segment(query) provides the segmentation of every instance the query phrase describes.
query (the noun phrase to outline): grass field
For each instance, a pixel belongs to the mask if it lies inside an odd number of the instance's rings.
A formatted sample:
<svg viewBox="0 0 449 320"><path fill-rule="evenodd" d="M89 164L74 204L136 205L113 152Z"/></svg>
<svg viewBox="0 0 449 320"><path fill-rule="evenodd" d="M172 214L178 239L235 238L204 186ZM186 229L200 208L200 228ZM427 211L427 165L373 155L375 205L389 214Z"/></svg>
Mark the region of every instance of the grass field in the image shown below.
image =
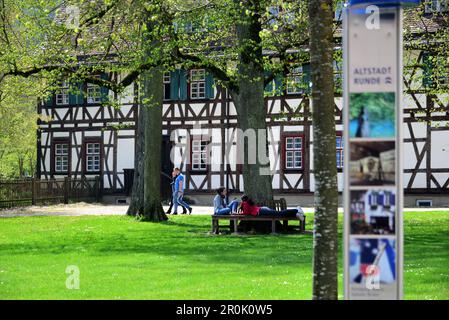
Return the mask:
<svg viewBox="0 0 449 320"><path fill-rule="evenodd" d="M143 223L124 216L88 216L82 217L25 217L0 219L0 299L310 299L312 278L312 235L255 236L209 235L210 216L177 216L162 224ZM405 213L405 299L449 299L449 212ZM70 290L66 288L66 269L67 265L76 265L80 271L80 290ZM342 279L340 267L340 286Z"/></svg>

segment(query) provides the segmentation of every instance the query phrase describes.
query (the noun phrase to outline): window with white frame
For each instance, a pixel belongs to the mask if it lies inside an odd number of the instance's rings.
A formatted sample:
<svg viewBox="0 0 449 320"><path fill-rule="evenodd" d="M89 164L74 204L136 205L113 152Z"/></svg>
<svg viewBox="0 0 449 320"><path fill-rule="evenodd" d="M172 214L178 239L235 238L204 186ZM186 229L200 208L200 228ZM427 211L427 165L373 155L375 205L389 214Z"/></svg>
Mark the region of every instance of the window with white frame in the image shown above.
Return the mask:
<svg viewBox="0 0 449 320"><path fill-rule="evenodd" d="M303 161L302 157L303 141L302 137L298 136L292 136L290 137L285 137L285 169L301 169Z"/></svg>
<svg viewBox="0 0 449 320"><path fill-rule="evenodd" d="M195 32L194 24L191 22L189 22L185 24L185 29L186 33L191 34Z"/></svg>
<svg viewBox="0 0 449 320"><path fill-rule="evenodd" d="M184 24L186 33L191 34L199 33L207 31L207 26L206 28L207 23L207 19L202 22L200 21L188 22Z"/></svg>
<svg viewBox="0 0 449 320"><path fill-rule="evenodd" d="M100 86L95 84L87 83L87 103L89 104L93 104L100 103L101 101L101 90ZM95 76L96 78L100 78L99 76Z"/></svg>
<svg viewBox="0 0 449 320"><path fill-rule="evenodd" d="M68 172L69 166L69 144L65 142L59 142L54 144L54 171L57 172Z"/></svg>
<svg viewBox="0 0 449 320"><path fill-rule="evenodd" d="M268 23L271 25L273 25L277 23L277 20L280 14L280 7L278 6L269 6L268 9L268 16L269 18Z"/></svg>
<svg viewBox="0 0 449 320"><path fill-rule="evenodd" d="M445 12L449 10L449 0L426 0L425 3L425 13L430 13Z"/></svg>
<svg viewBox="0 0 449 320"><path fill-rule="evenodd" d="M302 80L303 70L302 66L300 66L292 69L290 74L287 77L287 94L295 94L302 93L303 91L301 87L302 83Z"/></svg>
<svg viewBox="0 0 449 320"><path fill-rule="evenodd" d="M64 81L60 86L56 94L56 105L68 105L69 103L69 85L68 83Z"/></svg>
<svg viewBox="0 0 449 320"><path fill-rule="evenodd" d="M89 172L99 172L101 167L101 154L100 143L98 142L89 142L87 143L86 144L86 171Z"/></svg>
<svg viewBox="0 0 449 320"><path fill-rule="evenodd" d="M341 136L337 136L336 139L336 160L337 168L343 168L344 162L344 153L343 149L344 149L343 141L343 137Z"/></svg>
<svg viewBox="0 0 449 320"><path fill-rule="evenodd" d="M203 140L193 140L192 143L191 158L191 162L192 170L207 170L207 153L209 141Z"/></svg>
<svg viewBox="0 0 449 320"><path fill-rule="evenodd" d="M164 100L169 100L171 95L171 89L170 91L171 85L171 81L170 72L164 72L163 76L164 94Z"/></svg>
<svg viewBox="0 0 449 320"><path fill-rule="evenodd" d="M205 70L203 69L195 69L190 71L190 95L191 99L203 99L205 98L206 78Z"/></svg>

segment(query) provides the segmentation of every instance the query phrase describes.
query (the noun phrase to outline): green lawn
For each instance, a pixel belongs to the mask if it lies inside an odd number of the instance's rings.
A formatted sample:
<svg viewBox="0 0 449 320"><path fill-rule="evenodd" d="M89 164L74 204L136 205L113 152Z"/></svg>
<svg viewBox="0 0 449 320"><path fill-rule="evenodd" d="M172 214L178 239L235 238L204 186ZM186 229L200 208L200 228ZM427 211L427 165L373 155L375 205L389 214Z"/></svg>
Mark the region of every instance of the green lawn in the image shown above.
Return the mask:
<svg viewBox="0 0 449 320"><path fill-rule="evenodd" d="M213 299L311 299L312 235L252 236L209 236L210 216L173 216L168 223L158 224L138 222L128 217L110 216L80 217L25 217L0 219L0 299ZM405 213L405 294L407 299L449 299L449 212ZM65 284L67 275L65 271L68 265L77 265L80 270L80 290L67 290Z"/></svg>

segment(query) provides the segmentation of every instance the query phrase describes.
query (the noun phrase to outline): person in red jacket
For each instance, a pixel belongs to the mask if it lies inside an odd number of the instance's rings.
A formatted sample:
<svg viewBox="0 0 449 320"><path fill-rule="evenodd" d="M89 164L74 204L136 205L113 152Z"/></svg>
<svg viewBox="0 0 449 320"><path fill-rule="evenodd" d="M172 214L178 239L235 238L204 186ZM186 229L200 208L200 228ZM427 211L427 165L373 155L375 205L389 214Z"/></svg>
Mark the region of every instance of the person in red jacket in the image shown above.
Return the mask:
<svg viewBox="0 0 449 320"><path fill-rule="evenodd" d="M253 200L246 195L243 195L241 199L242 201L240 205L239 212L244 215L261 216L300 216L304 213L300 207L296 209L287 209L279 211L266 207L260 207L256 205Z"/></svg>

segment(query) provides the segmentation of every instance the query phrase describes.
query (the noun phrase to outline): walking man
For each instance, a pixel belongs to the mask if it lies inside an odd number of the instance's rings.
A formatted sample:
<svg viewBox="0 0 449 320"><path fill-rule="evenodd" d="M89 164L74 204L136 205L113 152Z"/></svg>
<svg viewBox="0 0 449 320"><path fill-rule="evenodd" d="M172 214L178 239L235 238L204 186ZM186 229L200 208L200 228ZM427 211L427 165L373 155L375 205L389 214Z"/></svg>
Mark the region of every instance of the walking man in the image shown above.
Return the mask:
<svg viewBox="0 0 449 320"><path fill-rule="evenodd" d="M189 212L190 215L192 211L192 209L187 203L183 201L183 197L185 188L185 178L181 171L178 167L174 167L174 172L176 176L174 185L173 200L174 206L173 210L173 214L176 215L178 206L182 206L186 208Z"/></svg>
<svg viewBox="0 0 449 320"><path fill-rule="evenodd" d="M172 182L170 183L171 187L171 192L172 198L170 198L170 202L169 207L166 213L167 214L171 214L172 209L174 205L174 196L173 198L174 190L175 186L174 188L175 181L177 177L175 172L173 169L172 174ZM187 213L187 209L183 206L181 206L183 211L182 214L186 214Z"/></svg>

